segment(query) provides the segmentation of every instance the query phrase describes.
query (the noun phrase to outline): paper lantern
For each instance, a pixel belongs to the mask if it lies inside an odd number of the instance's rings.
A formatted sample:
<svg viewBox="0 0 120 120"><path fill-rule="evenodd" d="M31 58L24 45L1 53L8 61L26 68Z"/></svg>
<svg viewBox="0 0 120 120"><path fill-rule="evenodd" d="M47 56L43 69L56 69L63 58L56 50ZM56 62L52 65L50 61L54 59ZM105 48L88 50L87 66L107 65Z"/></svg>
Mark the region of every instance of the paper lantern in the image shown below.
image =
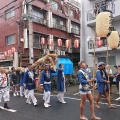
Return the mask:
<svg viewBox="0 0 120 120"><path fill-rule="evenodd" d="M12 52L11 50L8 50L8 56L11 56Z"/></svg>
<svg viewBox="0 0 120 120"><path fill-rule="evenodd" d="M52 46L53 46L53 39L49 39L49 45Z"/></svg>
<svg viewBox="0 0 120 120"><path fill-rule="evenodd" d="M98 14L96 18L96 32L97 36L102 37L107 37L108 33L110 33L110 29L112 18L111 20L112 16L111 18L111 13L109 12L102 12Z"/></svg>
<svg viewBox="0 0 120 120"><path fill-rule="evenodd" d="M2 59L2 55L0 55L0 61Z"/></svg>
<svg viewBox="0 0 120 120"><path fill-rule="evenodd" d="M45 38L43 36L41 39L41 44L44 45L45 45Z"/></svg>
<svg viewBox="0 0 120 120"><path fill-rule="evenodd" d="M4 52L4 57L7 57L7 52Z"/></svg>
<svg viewBox="0 0 120 120"><path fill-rule="evenodd" d="M63 40L59 39L57 41L59 47L63 46L62 45L62 41Z"/></svg>
<svg viewBox="0 0 120 120"><path fill-rule="evenodd" d="M70 40L66 40L66 48L70 48Z"/></svg>
<svg viewBox="0 0 120 120"><path fill-rule="evenodd" d="M100 47L103 46L103 41L99 38L101 37L96 37L96 46Z"/></svg>
<svg viewBox="0 0 120 120"><path fill-rule="evenodd" d="M79 40L75 40L74 42L74 46L75 48L79 48Z"/></svg>
<svg viewBox="0 0 120 120"><path fill-rule="evenodd" d="M119 44L119 35L117 31L112 31L111 33L107 38L108 46L112 49L117 49Z"/></svg>
<svg viewBox="0 0 120 120"><path fill-rule="evenodd" d="M12 47L12 54L16 53L15 52L15 47Z"/></svg>

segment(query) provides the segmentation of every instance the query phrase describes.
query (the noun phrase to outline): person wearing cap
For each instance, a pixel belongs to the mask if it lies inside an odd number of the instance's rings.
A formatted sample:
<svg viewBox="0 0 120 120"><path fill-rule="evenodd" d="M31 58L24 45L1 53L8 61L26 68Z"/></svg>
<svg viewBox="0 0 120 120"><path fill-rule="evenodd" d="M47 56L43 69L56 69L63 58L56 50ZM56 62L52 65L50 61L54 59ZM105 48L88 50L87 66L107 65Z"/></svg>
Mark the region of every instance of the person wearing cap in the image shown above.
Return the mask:
<svg viewBox="0 0 120 120"><path fill-rule="evenodd" d="M57 87L58 93L57 97L59 101L60 102L64 104L66 103L64 100L64 92L66 92L65 84L65 80L64 69L64 65L63 64L59 64L59 68L57 70Z"/></svg>
<svg viewBox="0 0 120 120"><path fill-rule="evenodd" d="M51 88L51 73L55 73L54 69L49 67L51 66L48 64L43 65L45 66L45 70L42 71L40 77L40 84L42 89L44 89L44 93L43 97L44 101L44 107L47 108L51 106L49 103L50 103Z"/></svg>
<svg viewBox="0 0 120 120"><path fill-rule="evenodd" d="M28 69L24 74L23 82L24 86L24 88L27 88L28 92L27 90L28 93L26 103L31 104L31 100L33 102L34 106L37 106L37 100L35 96L34 96L35 82L34 74L32 64L28 64Z"/></svg>
<svg viewBox="0 0 120 120"><path fill-rule="evenodd" d="M87 120L89 119L85 117L83 112L85 103L86 102L86 98L88 99L90 104L91 116L92 120L101 120L101 118L97 117L96 116L94 112L94 104L93 97L91 91L91 89L89 87L87 88L91 83L92 82L95 80L89 76L91 75L89 75L87 70L86 69L87 67L85 61L82 61L78 63L78 65L80 68L80 69L77 74L78 80L78 81L80 85L79 89L81 98L80 109L80 120Z"/></svg>
<svg viewBox="0 0 120 120"><path fill-rule="evenodd" d="M105 98L109 106L109 108L116 108L116 107L112 105L110 100L109 97L109 93L108 95L109 91L108 84L109 83L107 74L105 68L105 63L103 62L99 62L98 65L98 70L96 72L96 77L97 81L95 82L97 82L98 94L96 100L96 106L95 104L96 108L100 108L99 104L98 103L100 99L101 95L105 95Z"/></svg>

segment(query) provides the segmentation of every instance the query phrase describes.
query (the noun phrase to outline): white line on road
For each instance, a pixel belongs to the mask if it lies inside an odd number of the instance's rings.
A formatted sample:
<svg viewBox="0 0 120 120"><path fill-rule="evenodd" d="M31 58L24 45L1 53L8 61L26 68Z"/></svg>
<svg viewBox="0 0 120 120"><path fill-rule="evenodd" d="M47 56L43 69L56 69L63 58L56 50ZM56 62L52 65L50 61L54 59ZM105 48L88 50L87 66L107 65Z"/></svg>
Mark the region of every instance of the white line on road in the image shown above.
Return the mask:
<svg viewBox="0 0 120 120"><path fill-rule="evenodd" d="M5 107L0 106L0 109L5 110L11 112L16 112L18 110L9 109L3 108Z"/></svg>
<svg viewBox="0 0 120 120"><path fill-rule="evenodd" d="M66 99L75 100L80 101L81 99L70 97L63 97ZM108 105L108 103L99 102L99 104ZM120 107L120 105L115 104L111 104L118 107ZM35 93L35 94L40 96L44 94ZM56 97L58 95L50 95ZM89 101L87 100L86 100L87 102ZM94 103L96 103L95 101Z"/></svg>
<svg viewBox="0 0 120 120"><path fill-rule="evenodd" d="M73 94L74 95L78 95L79 93L80 92Z"/></svg>

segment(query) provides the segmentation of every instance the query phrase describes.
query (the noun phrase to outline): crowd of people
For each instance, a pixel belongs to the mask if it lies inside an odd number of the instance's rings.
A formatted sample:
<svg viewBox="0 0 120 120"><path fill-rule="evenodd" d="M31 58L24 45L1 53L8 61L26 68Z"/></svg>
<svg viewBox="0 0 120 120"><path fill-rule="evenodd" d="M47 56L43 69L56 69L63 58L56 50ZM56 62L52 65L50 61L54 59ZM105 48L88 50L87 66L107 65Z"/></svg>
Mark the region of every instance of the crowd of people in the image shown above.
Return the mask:
<svg viewBox="0 0 120 120"><path fill-rule="evenodd" d="M21 71L17 72L16 71L14 67L11 68L12 71L8 78L10 79L8 80L3 67L0 67L0 100L1 100L3 96L4 100L4 108L10 109L9 108L7 104L7 103L9 100L9 93L11 89L9 88L12 88L13 96L20 96L23 97L24 95L27 100L26 101L27 104L32 104L32 102L34 106L37 106L37 100L34 94L34 91L36 87L36 81L37 74L33 69L33 68L32 64L28 64L26 69L22 70L21 68ZM51 106L50 104L51 86L51 73L55 73L56 71L49 64L45 64L44 67L45 69L41 72L40 77L40 84L39 82L41 89L45 90L44 91L43 99L44 101L44 107L47 108ZM65 86L65 80L64 69L64 65L60 63L59 68L57 68L57 84L58 96L57 94L58 101L64 104L67 103L64 100L64 92L66 91ZM8 84L10 80L10 85L8 85Z"/></svg>
<svg viewBox="0 0 120 120"><path fill-rule="evenodd" d="M96 87L94 86L93 86L95 81L95 78L93 78L91 77L89 72L88 67L85 62L86 61L82 61L78 63L78 65L80 68L80 69L77 74L78 80L80 85L79 88L81 98L80 109L80 120L88 120L87 117L85 117L83 110L84 110L84 106L86 101L86 97L88 99L90 104L91 116L92 120L101 120L101 118L96 116L94 112L94 101L91 91L92 88L90 87ZM112 89L112 84L113 80L112 71L109 66L110 65L105 65L105 63L103 62L99 62L101 63L98 63L96 72L96 81L98 93L96 98L96 102L95 107L99 109L100 109L99 103L101 95L102 96L104 96L107 102L110 109L116 109L116 106L113 106L111 103L109 96L109 91L113 92L111 91ZM119 86L120 76L120 66L117 66L116 69L117 69L116 76L117 76L116 80L117 86ZM118 98L119 100L120 98L120 97ZM109 86L110 83L110 88Z"/></svg>
<svg viewBox="0 0 120 120"><path fill-rule="evenodd" d="M36 87L35 80L36 76L37 78L37 74L33 69L33 68L32 64L28 64L26 69L16 72L15 68L13 67L11 68L12 72L9 76L10 76L10 86L12 86L13 90L13 96L19 96L19 92L21 97L25 96L27 105L28 104L33 104L35 106L39 105L36 103L38 102L34 94L34 91ZM86 116L85 118L84 111L84 106L87 98L89 100L90 106L91 116L92 120L101 120L101 118L96 116L94 112L94 100L91 91L94 87L92 83L94 83L95 79L90 76L90 70L86 64L85 61L82 61L78 63L78 65L80 68L77 74L77 76L79 84L79 92L81 97L80 110L80 119L83 120L88 120ZM116 109L116 107L112 105L109 96L109 83L111 84L112 82L113 80L112 71L108 65L106 65L106 67L104 62L101 62L97 64L96 79L98 94L96 98L96 102L95 106L96 108L100 108L99 103L98 105L101 96L104 95L110 109L111 108ZM56 71L49 64L45 64L44 67L44 71L43 69L40 75L39 83L44 92L43 97L44 103L44 107L47 108L51 106L50 104L51 88L51 73L55 73ZM10 89L8 83L7 77L5 73L5 71L3 67L0 67L0 103L3 96L4 102L4 108L9 109L11 109L10 108L7 103L9 101L10 93L9 95ZM57 69L57 86L58 96L57 94L58 101L64 104L66 103L64 99L64 93L66 92L65 83L64 66L63 64L59 64L59 66ZM117 80L117 86L119 90L120 73L120 66L116 66L117 70L116 74ZM111 85L110 84L110 90L112 90L111 87ZM20 78L20 82L19 80Z"/></svg>

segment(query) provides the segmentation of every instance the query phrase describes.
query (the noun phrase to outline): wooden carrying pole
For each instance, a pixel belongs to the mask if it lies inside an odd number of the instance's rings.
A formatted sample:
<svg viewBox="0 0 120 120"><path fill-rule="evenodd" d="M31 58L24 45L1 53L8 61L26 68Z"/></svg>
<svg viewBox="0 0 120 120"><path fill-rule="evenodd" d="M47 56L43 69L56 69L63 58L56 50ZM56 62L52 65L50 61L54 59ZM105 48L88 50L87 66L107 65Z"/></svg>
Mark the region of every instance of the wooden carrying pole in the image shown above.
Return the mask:
<svg viewBox="0 0 120 120"><path fill-rule="evenodd" d="M109 64L109 56L108 45L108 41L107 44L107 51L106 60L106 64L110 65ZM110 67L108 70L108 77L109 85L108 83L109 91L109 101L110 99L110 81L109 77Z"/></svg>
<svg viewBox="0 0 120 120"><path fill-rule="evenodd" d="M96 55L96 50L95 52L96 46L96 30L95 28L95 33L94 46L94 51L93 64L93 77L95 80L95 72L96 62L95 64L96 61L96 57L95 59ZM94 94L95 84L93 80L93 90L92 88L93 100L94 98Z"/></svg>

